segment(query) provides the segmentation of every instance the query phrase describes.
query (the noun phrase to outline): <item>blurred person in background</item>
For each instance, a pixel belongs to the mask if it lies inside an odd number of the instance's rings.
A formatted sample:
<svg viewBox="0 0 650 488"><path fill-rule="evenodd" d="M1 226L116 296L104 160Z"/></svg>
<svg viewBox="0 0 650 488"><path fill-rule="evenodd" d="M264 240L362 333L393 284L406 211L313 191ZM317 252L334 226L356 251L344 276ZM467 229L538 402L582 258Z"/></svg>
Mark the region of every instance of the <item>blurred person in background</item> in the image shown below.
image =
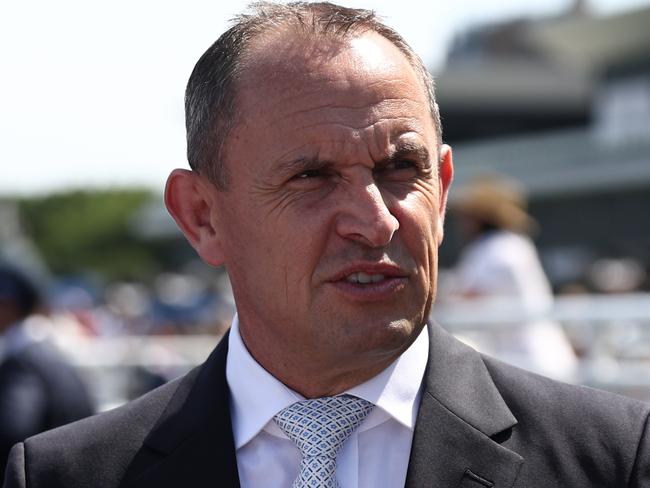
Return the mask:
<svg viewBox="0 0 650 488"><path fill-rule="evenodd" d="M0 265L0 479L3 479L7 456L12 446L28 437L49 429L89 416L93 413L92 403L85 387L78 375L52 345L39 336L34 316L41 305L39 289L26 275L11 267Z"/></svg>
<svg viewBox="0 0 650 488"><path fill-rule="evenodd" d="M380 22L373 12L324 3L259 3L243 16L200 57L187 83L186 108L190 169L176 169L169 176L165 196L168 209L204 262L227 267L237 311L230 330L202 366L122 407L34 437L12 448L4 488L170 488L185 487L302 488L503 487L520 488L646 486L650 485L650 404L561 383L509 366L469 348L427 319L436 295L438 254L453 166L451 150L443 141L432 81L421 60L395 31Z"/></svg>
<svg viewBox="0 0 650 488"><path fill-rule="evenodd" d="M577 364L576 355L560 324L546 318L553 304L552 289L543 269L535 246L529 235L536 230L537 224L527 213L525 195L517 182L503 175L490 174L475 178L457 192L450 208L456 218L461 235L466 244L456 265L448 294L460 301L454 306L471 305L479 318L496 313L503 314L509 323L502 327L477 332L474 336L468 334L469 339L482 350L522 367L562 380L572 380Z"/></svg>

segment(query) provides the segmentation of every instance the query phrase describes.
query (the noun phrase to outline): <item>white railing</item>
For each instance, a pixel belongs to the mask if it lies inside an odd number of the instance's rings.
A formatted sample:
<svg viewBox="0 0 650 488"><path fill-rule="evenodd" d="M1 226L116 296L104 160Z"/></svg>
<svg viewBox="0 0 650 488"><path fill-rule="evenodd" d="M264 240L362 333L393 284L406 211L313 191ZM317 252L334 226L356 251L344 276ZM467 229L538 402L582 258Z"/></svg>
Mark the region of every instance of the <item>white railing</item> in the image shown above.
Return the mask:
<svg viewBox="0 0 650 488"><path fill-rule="evenodd" d="M559 297L552 306L533 314L526 313L506 302L459 302L439 305L431 316L448 330L461 337L477 334L487 336L515 334L528 324L537 321L552 321L560 325L579 354L579 363L570 381L604 389L650 401L650 294L638 293L622 295L587 295ZM500 358L508 362L508 354Z"/></svg>
<svg viewBox="0 0 650 488"><path fill-rule="evenodd" d="M578 367L572 381L650 400L650 293L633 295L603 296L590 295L558 298L552 308L535 315L518 312L516 308L503 303L473 305L468 302L436 305L431 317L457 336L463 336L473 332L484 334L507 334L528 321L541 319L558 321L580 353ZM221 337L211 335L88 337L66 335L57 337L57 343L75 365L81 369L102 409L121 403L141 392L133 383L134 378L142 376L170 379L183 373L205 360Z"/></svg>
<svg viewBox="0 0 650 488"><path fill-rule="evenodd" d="M601 325L614 321L646 321L650 323L650 293L637 293L620 295L577 295L560 297L556 298L552 306L533 314L529 312L524 312L507 300L491 301L460 301L436 305L432 315L437 321L443 321L448 327L453 329L472 328L477 324L499 328L504 325L540 318L555 320L561 322L588 322Z"/></svg>

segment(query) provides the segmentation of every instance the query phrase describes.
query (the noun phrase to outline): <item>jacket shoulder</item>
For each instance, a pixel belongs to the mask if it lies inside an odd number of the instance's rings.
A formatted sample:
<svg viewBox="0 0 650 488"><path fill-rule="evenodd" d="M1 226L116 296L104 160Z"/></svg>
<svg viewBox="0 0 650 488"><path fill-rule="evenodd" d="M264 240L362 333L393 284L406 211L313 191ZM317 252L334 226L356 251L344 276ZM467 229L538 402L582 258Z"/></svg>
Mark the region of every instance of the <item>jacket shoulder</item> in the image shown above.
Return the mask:
<svg viewBox="0 0 650 488"><path fill-rule="evenodd" d="M181 386L192 382L197 371L194 370L186 375L170 382L118 408L33 436L24 442L25 471L28 486L66 487L71 486L92 486L97 488L118 486L125 470L163 413L170 400Z"/></svg>
<svg viewBox="0 0 650 488"><path fill-rule="evenodd" d="M643 476L646 483L650 464L646 459L650 445L650 436L648 432L648 420L650 416L650 405L640 401L588 387L567 384L528 372L488 357L483 358L495 384L517 421L504 445L521 454L528 462L524 464L524 479L527 473L545 479L564 478L578 480L586 486L615 486L598 484L598 480L610 480L614 483ZM638 486L632 483L628 486Z"/></svg>
<svg viewBox="0 0 650 488"><path fill-rule="evenodd" d="M631 427L638 426L650 412L650 404L627 397L589 387L564 383L512 366L487 356L483 356L485 364L495 384L515 416L519 413L525 413L526 416L535 415L542 417L553 417L559 422L563 421L586 426L596 421L605 422L600 427L613 423L620 429L625 422L632 422Z"/></svg>

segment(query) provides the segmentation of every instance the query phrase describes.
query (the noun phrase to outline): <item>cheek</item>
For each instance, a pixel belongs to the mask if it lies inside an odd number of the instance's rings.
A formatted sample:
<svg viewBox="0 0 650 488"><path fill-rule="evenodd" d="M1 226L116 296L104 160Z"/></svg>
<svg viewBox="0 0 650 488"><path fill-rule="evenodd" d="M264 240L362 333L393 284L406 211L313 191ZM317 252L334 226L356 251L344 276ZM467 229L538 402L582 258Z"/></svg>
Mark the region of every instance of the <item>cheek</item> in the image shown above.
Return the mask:
<svg viewBox="0 0 650 488"><path fill-rule="evenodd" d="M295 215L290 212L285 212L281 218L271 219L261 222L256 230L263 251L259 258L267 262L271 261L275 271L285 277L285 287L299 289L310 284L314 270L325 254L328 240L327 225L320 216L307 213L303 215Z"/></svg>
<svg viewBox="0 0 650 488"><path fill-rule="evenodd" d="M401 201L399 207L401 216L398 217L405 232L417 234L422 243L426 247L433 246L437 247L438 234L441 227L441 221L435 196L429 193L418 193L414 192Z"/></svg>
<svg viewBox="0 0 650 488"><path fill-rule="evenodd" d="M408 252L415 261L421 271L420 278L425 289L429 290L429 285L434 282L437 271L438 248L441 238L439 229L441 225L439 216L435 201L428 193L412 193L400 203L400 225L401 235Z"/></svg>

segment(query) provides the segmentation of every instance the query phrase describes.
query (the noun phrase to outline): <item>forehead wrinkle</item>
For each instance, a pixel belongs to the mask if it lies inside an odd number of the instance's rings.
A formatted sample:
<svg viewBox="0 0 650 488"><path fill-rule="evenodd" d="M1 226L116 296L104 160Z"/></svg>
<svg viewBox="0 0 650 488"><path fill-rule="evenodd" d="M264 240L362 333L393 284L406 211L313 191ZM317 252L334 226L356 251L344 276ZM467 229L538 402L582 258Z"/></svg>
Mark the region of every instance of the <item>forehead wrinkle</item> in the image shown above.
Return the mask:
<svg viewBox="0 0 650 488"><path fill-rule="evenodd" d="M425 131L417 112L397 114L393 115L391 110L382 110L386 104L390 105L404 102L403 98L389 98L380 101L372 106L363 105L359 106L353 106L333 104L324 104L319 106L291 112L269 121L266 125L271 126L280 121L288 119L295 119L298 115L307 116L313 112L317 113L323 110L332 110L330 114L316 119L313 123L301 124L296 130L305 130L323 126L329 126L355 130L366 130L378 124L391 121L400 123L394 130L401 132L409 130L420 131ZM354 111L360 114L355 116Z"/></svg>
<svg viewBox="0 0 650 488"><path fill-rule="evenodd" d="M368 124L367 121L363 121L358 125L347 124L342 122L331 122L323 121L301 126L300 130L307 129L313 129L321 126L336 127L340 127L345 130L352 130L356 132L370 130L377 125L388 120L395 121L399 121L404 120L411 121L415 119L414 117L385 117L381 120ZM409 126L403 130L400 130L400 133L407 132L411 127Z"/></svg>
<svg viewBox="0 0 650 488"><path fill-rule="evenodd" d="M371 105L362 103L358 105L328 103L300 110L294 110L277 119L280 120L319 111L326 110L349 110L354 111L363 110L369 112L377 112L383 104L390 104L395 102L400 103L410 102L417 104L416 100L399 97L394 97L392 98L384 98ZM390 117L386 116L382 116L382 119L400 119L415 118L415 116L409 116L404 115L400 116L394 116ZM283 106L285 104L280 102Z"/></svg>
<svg viewBox="0 0 650 488"><path fill-rule="evenodd" d="M400 89L405 84L405 80L365 80L361 82L359 80L349 79L350 73L343 73L349 75L344 79L324 79L316 78L307 82L296 85L284 83L264 83L262 90L268 92L265 98L269 103L268 109L274 109L278 106L285 107L293 107L306 100L308 104L316 98L338 98L338 102L326 103L292 112L294 114L299 114L315 110L331 108L348 108L352 109L369 108L388 103L412 104L418 106L422 106L428 111L428 104L417 95L408 96L406 91ZM391 96L395 86L401 92L399 97ZM350 103L340 103L341 97L350 99ZM259 90L259 86L254 88Z"/></svg>
<svg viewBox="0 0 650 488"><path fill-rule="evenodd" d="M287 163L288 161L292 161L300 159L308 159L309 157L300 156L297 158L290 159L290 155L297 152L305 150L304 152L309 151L304 149L310 147L310 144L306 143L296 147L294 147L286 151L278 156L273 158L270 164L275 164L279 167L281 167Z"/></svg>
<svg viewBox="0 0 650 488"><path fill-rule="evenodd" d="M409 84L409 80L405 78L391 80L387 79L375 80L366 80L363 85L363 87L375 90L380 94L385 91L389 92L396 85L399 87ZM424 94L421 89L412 97L401 97L400 99L410 101L417 104L422 104L428 107L428 103L426 98L421 98ZM388 100L391 98L384 98L382 95L382 99Z"/></svg>

